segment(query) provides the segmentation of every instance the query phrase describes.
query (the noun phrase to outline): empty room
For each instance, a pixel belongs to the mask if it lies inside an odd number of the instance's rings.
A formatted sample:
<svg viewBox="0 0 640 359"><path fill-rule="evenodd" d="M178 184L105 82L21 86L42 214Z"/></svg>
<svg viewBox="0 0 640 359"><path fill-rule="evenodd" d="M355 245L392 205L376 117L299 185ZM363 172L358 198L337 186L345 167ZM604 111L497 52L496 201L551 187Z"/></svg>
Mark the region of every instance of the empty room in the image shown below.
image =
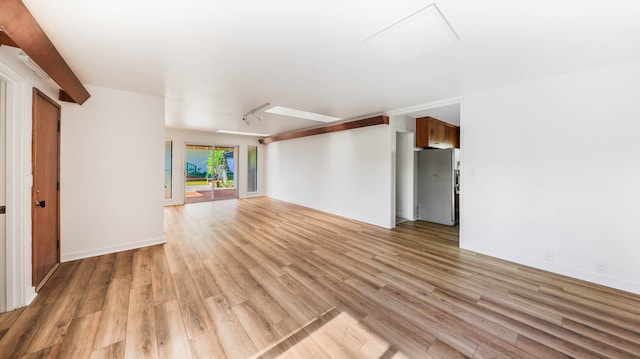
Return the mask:
<svg viewBox="0 0 640 359"><path fill-rule="evenodd" d="M640 5L630 1L368 1L156 1L0 0L0 358L640 358L640 189L640 140Z"/></svg>

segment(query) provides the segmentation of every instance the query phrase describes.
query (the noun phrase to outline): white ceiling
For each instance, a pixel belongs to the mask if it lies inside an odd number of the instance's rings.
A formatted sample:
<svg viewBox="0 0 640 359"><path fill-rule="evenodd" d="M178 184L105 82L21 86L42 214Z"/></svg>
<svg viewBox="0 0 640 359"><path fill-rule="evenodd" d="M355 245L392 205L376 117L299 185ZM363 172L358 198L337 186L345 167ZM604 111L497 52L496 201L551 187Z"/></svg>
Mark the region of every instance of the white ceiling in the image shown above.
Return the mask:
<svg viewBox="0 0 640 359"><path fill-rule="evenodd" d="M331 0L315 1L281 0L270 1L258 0L223 1L215 0L121 0L99 1L73 0L23 0L34 16L83 83L162 96L166 97L166 122L167 126L212 131L221 129L268 133L275 133L321 124L316 122L263 113L265 120L246 126L241 120L243 114L265 103L347 119L435 101L506 85L640 58L640 1L547 0L529 1L505 0L443 0L435 2L460 38L458 43L404 64L395 65L366 46L363 41L384 28L430 4L432 0Z"/></svg>

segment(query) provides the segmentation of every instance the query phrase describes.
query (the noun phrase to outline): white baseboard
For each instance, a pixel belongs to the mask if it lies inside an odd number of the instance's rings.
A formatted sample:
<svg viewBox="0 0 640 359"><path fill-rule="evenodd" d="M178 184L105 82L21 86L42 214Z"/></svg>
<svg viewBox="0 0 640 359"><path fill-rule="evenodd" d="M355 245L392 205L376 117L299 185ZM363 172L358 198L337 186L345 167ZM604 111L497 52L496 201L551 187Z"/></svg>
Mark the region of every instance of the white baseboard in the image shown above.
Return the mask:
<svg viewBox="0 0 640 359"><path fill-rule="evenodd" d="M540 261L512 254L473 245L466 245L462 240L459 248L482 254L539 269L581 280L633 293L640 294L640 283L635 283L622 280L608 276L593 273L585 272L581 270L557 264Z"/></svg>
<svg viewBox="0 0 640 359"><path fill-rule="evenodd" d="M374 219L366 217L359 216L354 214L341 211L333 209L293 200L285 199L269 195L266 195L266 197L290 203L304 207L335 215L362 222L388 229L395 228L395 217L393 223L387 222L378 221Z"/></svg>
<svg viewBox="0 0 640 359"><path fill-rule="evenodd" d="M162 237L154 238L146 240L107 247L94 249L86 251L80 251L71 253L61 254L61 262L65 262L97 256L102 255L134 249L155 245L162 244L166 243L166 239L163 235Z"/></svg>
<svg viewBox="0 0 640 359"><path fill-rule="evenodd" d="M185 203L175 200L171 200L169 201L165 201L164 204L165 208L167 206L181 205Z"/></svg>
<svg viewBox="0 0 640 359"><path fill-rule="evenodd" d="M260 193L248 193L243 196L239 196L239 198L251 198L264 197L266 196Z"/></svg>
<svg viewBox="0 0 640 359"><path fill-rule="evenodd" d="M414 218L413 214L409 215L404 213L396 213L396 217L398 217L409 221L413 221L414 219L412 218Z"/></svg>
<svg viewBox="0 0 640 359"><path fill-rule="evenodd" d="M25 301L24 306L26 306L30 305L37 296L37 292L35 291L35 287L30 287L26 290L25 297ZM16 309L18 308L14 308L12 309Z"/></svg>

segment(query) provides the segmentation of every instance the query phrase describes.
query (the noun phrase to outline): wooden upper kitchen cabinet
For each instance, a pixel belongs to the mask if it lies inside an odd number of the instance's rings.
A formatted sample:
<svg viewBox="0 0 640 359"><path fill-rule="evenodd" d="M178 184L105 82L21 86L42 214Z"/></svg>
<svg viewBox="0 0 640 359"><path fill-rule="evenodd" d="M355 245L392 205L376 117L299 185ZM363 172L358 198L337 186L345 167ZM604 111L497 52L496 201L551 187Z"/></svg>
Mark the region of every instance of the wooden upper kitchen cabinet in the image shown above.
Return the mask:
<svg viewBox="0 0 640 359"><path fill-rule="evenodd" d="M432 117L416 118L416 147L431 148L438 148L442 149L449 148L459 148L459 127L455 126Z"/></svg>

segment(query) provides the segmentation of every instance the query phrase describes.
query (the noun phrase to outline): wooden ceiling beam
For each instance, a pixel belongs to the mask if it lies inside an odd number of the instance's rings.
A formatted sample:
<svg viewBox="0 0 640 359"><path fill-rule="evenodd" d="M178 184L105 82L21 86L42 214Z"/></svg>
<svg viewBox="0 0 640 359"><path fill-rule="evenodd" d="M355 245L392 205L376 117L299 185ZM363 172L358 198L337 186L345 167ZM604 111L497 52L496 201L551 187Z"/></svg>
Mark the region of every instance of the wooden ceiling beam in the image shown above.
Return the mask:
<svg viewBox="0 0 640 359"><path fill-rule="evenodd" d="M58 99L61 101L70 102L75 102L71 96L63 90L61 88L59 91L59 95Z"/></svg>
<svg viewBox="0 0 640 359"><path fill-rule="evenodd" d="M13 41L5 32L1 31L0 32L0 46L3 45L5 45L13 47L17 47L17 45Z"/></svg>
<svg viewBox="0 0 640 359"><path fill-rule="evenodd" d="M334 132L342 131L364 127L385 124L389 125L389 120L388 116L377 116L375 117L347 122L316 128L291 132L267 137L259 139L259 143L266 144L278 141L286 140Z"/></svg>
<svg viewBox="0 0 640 359"><path fill-rule="evenodd" d="M74 102L82 104L90 97L89 93L71 69L24 4L19 0L0 0L0 30L12 41L15 46L20 48L51 77Z"/></svg>

